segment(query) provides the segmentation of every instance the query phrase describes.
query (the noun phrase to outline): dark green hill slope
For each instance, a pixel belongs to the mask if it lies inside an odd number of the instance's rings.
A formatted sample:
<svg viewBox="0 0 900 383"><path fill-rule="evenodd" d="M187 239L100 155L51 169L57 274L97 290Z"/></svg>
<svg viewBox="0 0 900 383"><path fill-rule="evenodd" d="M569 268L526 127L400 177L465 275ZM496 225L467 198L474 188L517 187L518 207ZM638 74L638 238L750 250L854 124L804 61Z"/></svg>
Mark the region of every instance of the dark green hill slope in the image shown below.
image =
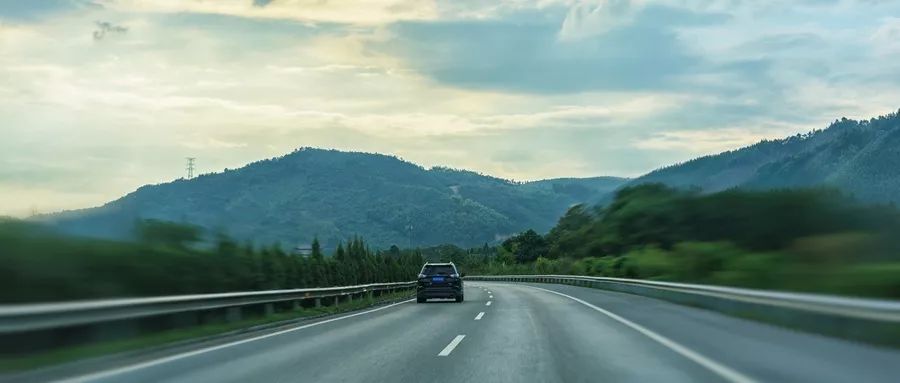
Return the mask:
<svg viewBox="0 0 900 383"><path fill-rule="evenodd" d="M735 187L760 189L831 186L847 192L864 201L871 202L900 202L900 115L893 113L888 115L861 121L842 119L835 122L826 129L773 141L765 141L740 149L697 159L660 169L630 181L631 185L658 182L677 187L689 187L696 186L709 193Z"/></svg>
<svg viewBox="0 0 900 383"><path fill-rule="evenodd" d="M239 169L156 185L145 186L117 200L100 207L58 214L45 218L70 233L111 238L128 237L137 218L149 218L196 224L215 232L221 231L240 239L250 239L258 243L280 242L287 246L309 242L316 234L328 247L353 235L362 235L374 246L406 245L411 241L413 246L451 243L466 246L480 245L529 228L548 230L571 204L594 201L621 185L626 180L618 178L565 179L518 183L466 171L443 168L429 169L386 155L313 149L302 149L285 156L253 163Z"/></svg>

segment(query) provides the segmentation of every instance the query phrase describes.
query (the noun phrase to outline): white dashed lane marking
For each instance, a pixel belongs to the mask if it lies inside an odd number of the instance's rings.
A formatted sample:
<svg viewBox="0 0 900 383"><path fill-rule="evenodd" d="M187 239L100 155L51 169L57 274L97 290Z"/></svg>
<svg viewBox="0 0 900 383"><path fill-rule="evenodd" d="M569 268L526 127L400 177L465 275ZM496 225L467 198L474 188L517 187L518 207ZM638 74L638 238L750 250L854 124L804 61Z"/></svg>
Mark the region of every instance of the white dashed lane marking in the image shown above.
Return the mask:
<svg viewBox="0 0 900 383"><path fill-rule="evenodd" d="M458 335L437 355L440 356L449 356L452 352L459 344L465 337L465 335Z"/></svg>

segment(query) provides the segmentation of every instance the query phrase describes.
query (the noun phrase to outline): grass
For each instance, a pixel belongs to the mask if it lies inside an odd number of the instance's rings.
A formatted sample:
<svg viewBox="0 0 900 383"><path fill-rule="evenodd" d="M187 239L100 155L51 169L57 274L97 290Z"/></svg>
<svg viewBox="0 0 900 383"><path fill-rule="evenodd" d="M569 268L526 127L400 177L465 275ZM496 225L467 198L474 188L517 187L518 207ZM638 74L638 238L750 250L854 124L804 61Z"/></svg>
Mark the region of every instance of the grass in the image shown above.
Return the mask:
<svg viewBox="0 0 900 383"><path fill-rule="evenodd" d="M192 327L175 329L124 339L61 348L39 353L20 356L0 360L0 372L9 372L24 371L78 360L165 345L177 342L217 335L251 327L290 320L314 317L322 315L336 314L361 309L380 303L410 297L410 292L399 292L374 298L361 298L334 306L326 306L281 312L262 317L253 317L230 323L211 323Z"/></svg>

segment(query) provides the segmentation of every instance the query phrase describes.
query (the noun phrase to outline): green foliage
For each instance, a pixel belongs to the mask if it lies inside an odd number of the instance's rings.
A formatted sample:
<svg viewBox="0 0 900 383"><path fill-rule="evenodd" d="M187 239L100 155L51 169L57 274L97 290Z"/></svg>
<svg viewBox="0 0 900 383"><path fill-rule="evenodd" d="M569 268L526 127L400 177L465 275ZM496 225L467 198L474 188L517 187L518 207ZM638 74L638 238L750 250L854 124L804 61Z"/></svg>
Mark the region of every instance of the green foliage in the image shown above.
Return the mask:
<svg viewBox="0 0 900 383"><path fill-rule="evenodd" d="M417 251L399 251L391 253L379 253L371 251L361 238L350 239L346 258L326 257L319 252L307 257L286 254L278 245L258 248L250 245L239 245L229 237L219 233L215 244L206 249L185 246L194 238L195 229L161 222L152 222L146 226L146 240L132 243L70 237L57 234L43 226L8 220L0 222L0 301L5 303L184 294L295 288L413 280L424 261Z"/></svg>
<svg viewBox="0 0 900 383"><path fill-rule="evenodd" d="M502 243L503 248L514 256L516 261L520 263L532 262L547 255L548 249L547 243L542 236L538 234L533 230L529 230L509 238Z"/></svg>
<svg viewBox="0 0 900 383"><path fill-rule="evenodd" d="M742 190L731 190L707 195L694 191L684 191L657 184L648 184L621 189L607 207L595 212L589 212L582 207L575 207L560 219L560 224L547 235L552 253L579 258L583 257L622 254L637 248L652 246L670 250L678 243L696 241L704 242L729 241L742 248L761 251L780 250L802 238L850 232L865 233L880 238L886 238L900 229L900 215L895 208L880 206L863 206L833 190L823 189L779 190L758 192ZM886 248L893 245L886 242L880 245ZM891 253L883 250L882 256Z"/></svg>
<svg viewBox="0 0 900 383"><path fill-rule="evenodd" d="M733 190L710 194L674 189L657 183L621 189L607 207L591 210L581 205L571 208L541 242L532 231L512 237L499 247L497 256L469 267L487 273L512 274L570 274L680 281L758 288L900 298L900 236L900 214L895 207L862 205L834 191L824 189L755 191Z"/></svg>
<svg viewBox="0 0 900 383"><path fill-rule="evenodd" d="M320 260L324 257L322 251L321 246L317 237L312 240L313 241L311 245L311 256L313 259Z"/></svg>
<svg viewBox="0 0 900 383"><path fill-rule="evenodd" d="M567 256L576 252L579 247L583 245L583 239L579 232L580 229L589 225L593 218L590 212L584 204L580 204L570 208L558 222L556 226L547 234L546 238L550 245L548 251L550 258L557 258Z"/></svg>

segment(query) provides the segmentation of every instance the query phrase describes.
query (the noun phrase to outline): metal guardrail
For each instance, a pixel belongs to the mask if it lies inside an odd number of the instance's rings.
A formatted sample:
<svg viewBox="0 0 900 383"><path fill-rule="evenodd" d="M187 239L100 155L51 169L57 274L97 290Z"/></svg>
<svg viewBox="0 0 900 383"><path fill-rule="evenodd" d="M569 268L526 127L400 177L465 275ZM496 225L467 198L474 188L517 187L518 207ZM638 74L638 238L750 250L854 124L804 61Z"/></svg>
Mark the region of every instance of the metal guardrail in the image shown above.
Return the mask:
<svg viewBox="0 0 900 383"><path fill-rule="evenodd" d="M681 292L769 305L786 307L831 314L866 319L900 322L900 301L893 301L843 297L827 295L768 291L740 288L667 282L605 277L555 275L512 275L510 276L477 276L467 277L468 280L489 280L523 282L537 282L571 284L581 282L601 282L633 285L656 289Z"/></svg>
<svg viewBox="0 0 900 383"><path fill-rule="evenodd" d="M523 282L569 284L646 296L762 321L799 329L868 342L900 346L900 301L881 300L814 294L768 291L740 288L619 278L563 275L506 275L502 276L469 276L465 280L482 281Z"/></svg>
<svg viewBox="0 0 900 383"><path fill-rule="evenodd" d="M217 309L239 309L245 306L272 304L279 302L317 299L332 297L338 298L377 291L405 289L415 287L416 281L411 282L379 283L350 286L226 293L98 300L32 304L0 305L0 335L30 331L51 329L82 325L88 325L128 319L137 319L161 315L203 311Z"/></svg>

